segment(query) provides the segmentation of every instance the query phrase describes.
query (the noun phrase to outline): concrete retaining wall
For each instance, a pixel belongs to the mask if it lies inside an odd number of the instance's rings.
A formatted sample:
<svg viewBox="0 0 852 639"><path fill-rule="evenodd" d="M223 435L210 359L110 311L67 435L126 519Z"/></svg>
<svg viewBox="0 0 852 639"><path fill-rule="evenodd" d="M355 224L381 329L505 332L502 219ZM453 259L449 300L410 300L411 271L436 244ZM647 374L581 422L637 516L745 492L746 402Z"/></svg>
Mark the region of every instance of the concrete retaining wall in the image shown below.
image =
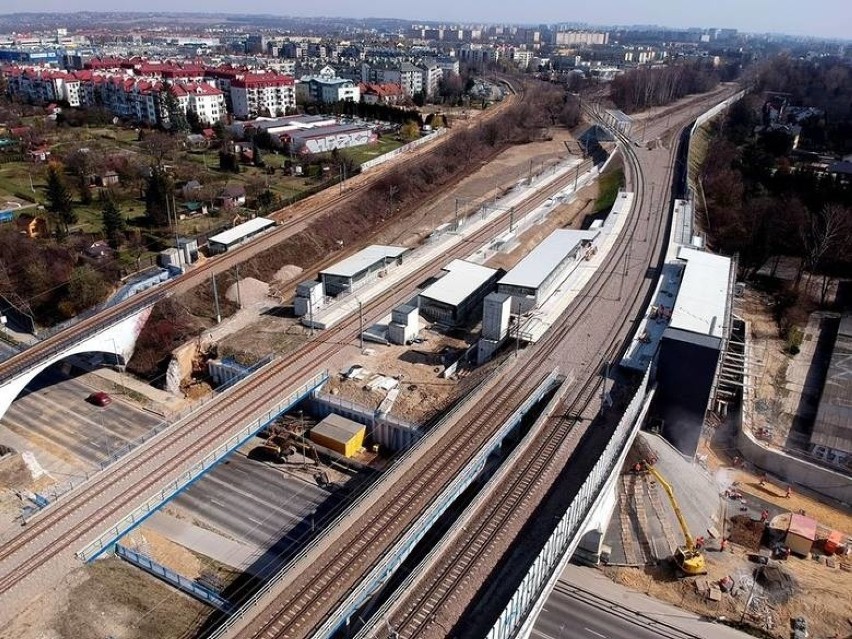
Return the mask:
<svg viewBox="0 0 852 639"><path fill-rule="evenodd" d="M852 504L852 480L845 475L789 455L779 450L767 448L760 443L746 430L740 427L737 438L737 446L743 457L756 466L793 484L797 484L811 490L847 504Z"/></svg>

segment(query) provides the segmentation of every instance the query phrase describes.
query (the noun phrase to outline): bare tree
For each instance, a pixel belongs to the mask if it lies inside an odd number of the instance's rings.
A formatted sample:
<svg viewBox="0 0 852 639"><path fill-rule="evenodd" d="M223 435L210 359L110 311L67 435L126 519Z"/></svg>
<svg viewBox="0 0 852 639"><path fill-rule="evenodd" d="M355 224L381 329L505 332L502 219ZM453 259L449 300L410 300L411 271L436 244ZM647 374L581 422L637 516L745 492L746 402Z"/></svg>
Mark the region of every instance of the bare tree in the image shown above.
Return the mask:
<svg viewBox="0 0 852 639"><path fill-rule="evenodd" d="M813 274L823 270L823 279L821 287L821 304L824 304L830 284L828 273L824 272L829 257L848 243L851 230L849 220L850 212L844 207L835 203L829 203L818 212L811 215L807 224L801 228L802 242L805 249L804 265L808 272L808 282Z"/></svg>

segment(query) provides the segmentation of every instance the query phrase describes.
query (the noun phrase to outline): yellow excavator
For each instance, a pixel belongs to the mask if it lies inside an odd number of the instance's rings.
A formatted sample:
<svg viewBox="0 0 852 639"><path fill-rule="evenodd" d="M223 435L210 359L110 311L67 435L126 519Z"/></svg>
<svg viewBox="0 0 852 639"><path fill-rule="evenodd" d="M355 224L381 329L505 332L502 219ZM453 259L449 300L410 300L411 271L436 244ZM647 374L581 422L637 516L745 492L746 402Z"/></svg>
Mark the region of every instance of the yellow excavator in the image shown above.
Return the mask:
<svg viewBox="0 0 852 639"><path fill-rule="evenodd" d="M667 495L684 536L684 545L676 548L673 557L674 562L678 569L686 576L694 576L706 574L705 558L690 532L682 512L674 495L672 487L665 479L651 464L644 461L643 465L645 470L652 475L663 488Z"/></svg>

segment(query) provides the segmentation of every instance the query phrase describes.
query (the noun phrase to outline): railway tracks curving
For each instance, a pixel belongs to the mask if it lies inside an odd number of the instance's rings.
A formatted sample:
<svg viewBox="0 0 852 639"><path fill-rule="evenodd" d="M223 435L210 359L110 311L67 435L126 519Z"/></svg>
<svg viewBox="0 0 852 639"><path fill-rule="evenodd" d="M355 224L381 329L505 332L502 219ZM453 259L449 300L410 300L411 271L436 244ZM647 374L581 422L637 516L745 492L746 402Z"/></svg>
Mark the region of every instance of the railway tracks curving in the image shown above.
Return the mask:
<svg viewBox="0 0 852 639"><path fill-rule="evenodd" d="M459 597L465 590L470 596L478 589L472 574L488 574L509 542L511 531L521 531L524 517L546 494L550 480L571 450L566 443L580 416L591 406L605 379L599 374L608 356L601 354L587 366L576 389L566 396L554 412L561 417L547 420L537 435L498 484L457 538L435 560L432 568L408 587L406 597L396 605L390 624L397 636L403 639L434 635L439 625L438 617L451 624L454 620L453 613L441 609L449 606L451 596ZM612 259L598 270L587 300L602 293L607 284L620 275L613 266L628 255L628 247L642 218L641 213L644 200L644 169L632 149L628 145L624 151L634 183L641 187L635 198L639 206L631 217L630 228L624 230L610 255ZM625 300L627 311L617 320L602 348L607 353L616 352L637 308L641 307L645 291L637 284L632 295ZM663 249L663 233L665 217L662 206L654 218L647 223L657 230L653 243L649 243L647 255L650 261L658 259ZM570 320L560 322L557 328L556 347L573 324ZM673 168L669 167L667 176L672 177ZM589 305L585 304L584 314L589 311Z"/></svg>
<svg viewBox="0 0 852 639"><path fill-rule="evenodd" d="M622 304L627 311L606 320L607 338L587 366L575 390L569 392L559 410L563 417L549 421L495 494L490 495L483 511L465 533L465 540L443 559L440 570L426 583L418 583L403 620L394 619L393 629L401 637L417 637L430 626L422 621L463 588L474 566L486 559L487 550L517 515L520 505L564 451L564 443L582 414L593 402L604 381L600 374L607 352L615 352L641 307L648 288L642 284L646 268L634 269L628 294ZM465 440L465 450L477 450L482 443L483 411L488 410L489 435L515 408L520 400L507 388L518 387L517 378L533 378L552 368L553 359L560 357L560 345L583 317L589 317L600 296L622 275L620 261L628 262L636 230L645 217L642 210L648 207L647 225L657 231L648 239L645 255L649 267L662 257L668 206L653 206L646 196L645 169L626 137L622 139L622 147L635 195L636 206L628 224L582 294L512 373L513 379L497 389L497 395L471 408L471 417L435 443L429 462L441 465L440 483L434 484L433 495L455 475L462 464L445 461L458 453L458 441ZM351 573L366 574L416 518L394 519L395 534L383 527L381 536L371 530L371 515L367 512L337 547L345 549L347 540L358 540L358 555L341 556L333 550L297 578L235 635L244 638L298 638L312 636L330 610L329 600L340 601L356 584ZM399 490L385 495L375 506L376 513L389 506L400 509L399 500L410 494L409 512L421 514L423 498L417 493L418 480L426 464L413 467L401 481ZM674 162L665 169L669 184L674 173ZM499 402L503 406L495 411L494 405Z"/></svg>
<svg viewBox="0 0 852 639"><path fill-rule="evenodd" d="M146 446L132 453L53 505L0 547L0 599L74 544L79 544L126 512L222 441L241 424L264 412L264 406L272 405L288 386L295 386L319 368L320 364L351 342L357 334L359 319L351 317L321 334L321 339L311 340L297 351L274 361L203 407L180 424L163 432ZM434 271L435 265L428 263L365 305L365 313L371 315L386 312L415 286ZM508 227L510 214L504 211L494 221L448 251L446 259L465 256L473 250L471 245L484 242ZM573 173L555 181L515 208L515 215L530 211L570 183Z"/></svg>

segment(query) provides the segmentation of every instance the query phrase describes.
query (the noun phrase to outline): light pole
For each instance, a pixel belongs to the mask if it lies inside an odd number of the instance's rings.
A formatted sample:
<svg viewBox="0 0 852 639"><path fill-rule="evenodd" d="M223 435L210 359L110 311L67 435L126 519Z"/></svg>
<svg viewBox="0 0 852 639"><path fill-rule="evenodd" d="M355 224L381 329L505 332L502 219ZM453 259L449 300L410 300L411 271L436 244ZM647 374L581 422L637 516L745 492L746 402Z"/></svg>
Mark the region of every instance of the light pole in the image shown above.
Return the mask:
<svg viewBox="0 0 852 639"><path fill-rule="evenodd" d="M364 347L363 336L364 329L363 318L363 307L362 302L359 297L357 298L359 309L359 347L362 351Z"/></svg>

